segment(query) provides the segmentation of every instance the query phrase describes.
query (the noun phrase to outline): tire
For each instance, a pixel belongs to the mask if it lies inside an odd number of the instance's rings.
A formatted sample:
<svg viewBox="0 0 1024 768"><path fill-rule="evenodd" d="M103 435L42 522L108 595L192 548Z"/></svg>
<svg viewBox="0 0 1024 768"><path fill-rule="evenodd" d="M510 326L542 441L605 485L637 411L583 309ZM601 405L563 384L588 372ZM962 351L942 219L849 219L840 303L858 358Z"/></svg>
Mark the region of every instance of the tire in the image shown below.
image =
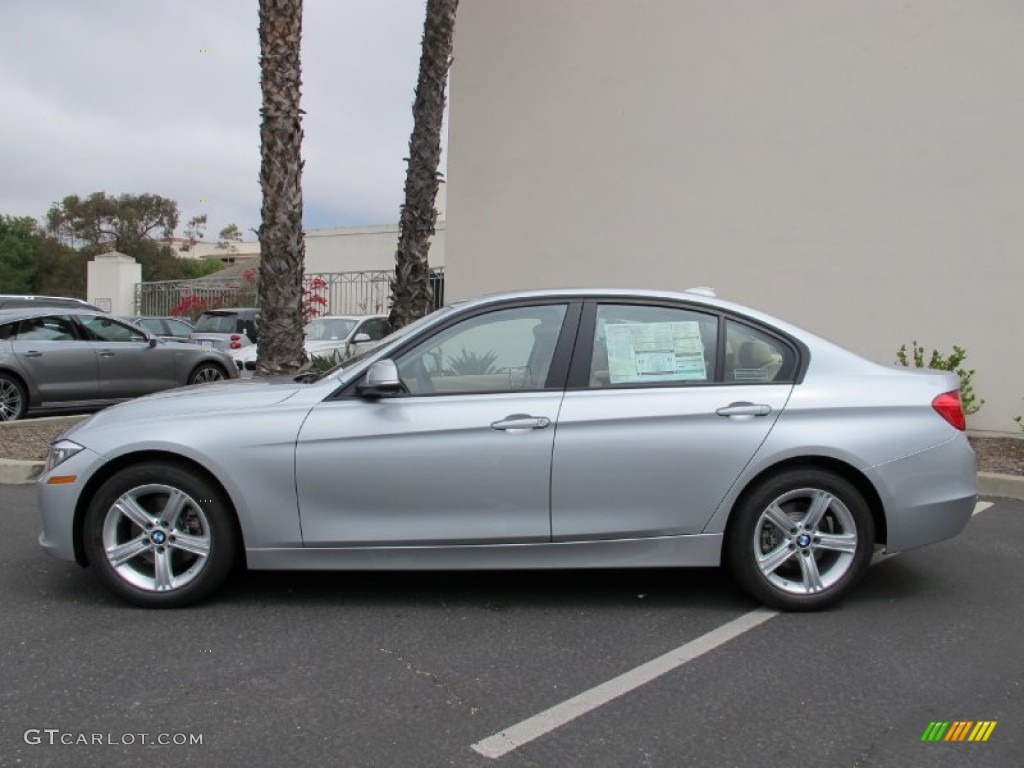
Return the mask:
<svg viewBox="0 0 1024 768"><path fill-rule="evenodd" d="M809 468L786 471L762 481L748 491L738 504L726 534L725 559L735 578L746 591L763 603L787 611L806 611L822 609L842 599L863 576L871 561L875 534L872 514L862 494L847 480L829 471Z"/></svg>
<svg viewBox="0 0 1024 768"><path fill-rule="evenodd" d="M214 483L190 469L169 464L143 463L121 470L102 485L91 501L84 520L83 539L88 560L103 583L122 599L143 607L166 608L185 606L206 597L224 581L236 560L239 544L232 509L225 495Z"/></svg>
<svg viewBox="0 0 1024 768"><path fill-rule="evenodd" d="M223 368L213 363L202 363L195 368L190 375L188 381L190 385L206 383L227 379L227 375Z"/></svg>
<svg viewBox="0 0 1024 768"><path fill-rule="evenodd" d="M24 417L27 410L28 400L25 388L17 378L5 373L0 373L0 421L14 421Z"/></svg>

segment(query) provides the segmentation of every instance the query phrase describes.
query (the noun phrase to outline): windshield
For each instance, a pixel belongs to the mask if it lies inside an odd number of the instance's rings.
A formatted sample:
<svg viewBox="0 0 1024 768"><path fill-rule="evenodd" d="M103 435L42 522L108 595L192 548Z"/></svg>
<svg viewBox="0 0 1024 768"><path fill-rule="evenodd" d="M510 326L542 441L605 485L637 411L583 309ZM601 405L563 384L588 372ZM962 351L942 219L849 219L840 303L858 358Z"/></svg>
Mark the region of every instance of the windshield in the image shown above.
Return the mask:
<svg viewBox="0 0 1024 768"><path fill-rule="evenodd" d="M194 329L195 332L219 333L237 333L238 316L233 314L228 314L208 315L204 314L199 319Z"/></svg>
<svg viewBox="0 0 1024 768"><path fill-rule="evenodd" d="M345 318L316 318L307 324L304 329L305 339L310 340L338 340L347 338L356 325L356 320Z"/></svg>
<svg viewBox="0 0 1024 768"><path fill-rule="evenodd" d="M373 347L345 360L338 365L322 373L320 378L330 375L339 371L347 369L360 362L378 351L381 346L386 346L409 333L451 311L454 305L450 305L439 309L391 333L375 343Z"/></svg>

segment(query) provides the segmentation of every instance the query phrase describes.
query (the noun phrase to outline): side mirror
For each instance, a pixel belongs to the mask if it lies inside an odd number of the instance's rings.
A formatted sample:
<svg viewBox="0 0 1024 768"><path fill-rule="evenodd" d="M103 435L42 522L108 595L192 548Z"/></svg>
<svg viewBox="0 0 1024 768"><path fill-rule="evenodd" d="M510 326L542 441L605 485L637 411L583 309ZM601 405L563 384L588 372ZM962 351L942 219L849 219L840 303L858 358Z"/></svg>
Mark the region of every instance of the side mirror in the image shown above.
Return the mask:
<svg viewBox="0 0 1024 768"><path fill-rule="evenodd" d="M158 345L158 341L156 337L150 336L148 340L148 344L149 348L154 348Z"/></svg>
<svg viewBox="0 0 1024 768"><path fill-rule="evenodd" d="M361 343L371 341L371 337L365 333L358 333L352 338L352 343Z"/></svg>
<svg viewBox="0 0 1024 768"><path fill-rule="evenodd" d="M374 362L367 371L362 382L357 385L357 391L362 397L375 398L400 393L403 389L396 365L390 358Z"/></svg>

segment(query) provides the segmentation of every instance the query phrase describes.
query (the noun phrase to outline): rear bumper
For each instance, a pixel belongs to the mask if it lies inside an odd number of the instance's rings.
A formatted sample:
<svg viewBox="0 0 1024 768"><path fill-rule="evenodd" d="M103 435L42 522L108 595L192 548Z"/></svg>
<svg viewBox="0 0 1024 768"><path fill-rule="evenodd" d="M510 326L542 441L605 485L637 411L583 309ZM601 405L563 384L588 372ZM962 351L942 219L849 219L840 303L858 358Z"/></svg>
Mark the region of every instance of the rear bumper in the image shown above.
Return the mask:
<svg viewBox="0 0 1024 768"><path fill-rule="evenodd" d="M882 498L885 511L887 531L886 552L897 552L923 546L953 537L961 533L972 516L977 497L976 459L965 435L959 433L952 440L924 451L871 468L867 473Z"/></svg>

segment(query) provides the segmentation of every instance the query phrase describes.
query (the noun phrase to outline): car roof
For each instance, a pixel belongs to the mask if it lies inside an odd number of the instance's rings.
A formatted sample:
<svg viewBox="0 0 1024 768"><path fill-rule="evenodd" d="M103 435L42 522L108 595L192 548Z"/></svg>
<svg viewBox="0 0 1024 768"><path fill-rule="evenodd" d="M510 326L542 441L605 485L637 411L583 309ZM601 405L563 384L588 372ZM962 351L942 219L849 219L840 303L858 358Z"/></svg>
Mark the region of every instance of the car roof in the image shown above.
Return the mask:
<svg viewBox="0 0 1024 768"><path fill-rule="evenodd" d="M85 315L97 315L114 319L114 316L101 310L84 307L62 306L44 306L40 307L24 307L0 309L0 322L22 319L30 319L36 317L54 315L74 316Z"/></svg>
<svg viewBox="0 0 1024 768"><path fill-rule="evenodd" d="M493 293L457 302L464 307L489 304L521 299L547 299L551 298L582 299L644 299L680 301L738 313L774 323L782 323L779 319L750 307L718 298L710 289L702 287L689 290L672 291L653 289L601 288L575 288L555 288Z"/></svg>

